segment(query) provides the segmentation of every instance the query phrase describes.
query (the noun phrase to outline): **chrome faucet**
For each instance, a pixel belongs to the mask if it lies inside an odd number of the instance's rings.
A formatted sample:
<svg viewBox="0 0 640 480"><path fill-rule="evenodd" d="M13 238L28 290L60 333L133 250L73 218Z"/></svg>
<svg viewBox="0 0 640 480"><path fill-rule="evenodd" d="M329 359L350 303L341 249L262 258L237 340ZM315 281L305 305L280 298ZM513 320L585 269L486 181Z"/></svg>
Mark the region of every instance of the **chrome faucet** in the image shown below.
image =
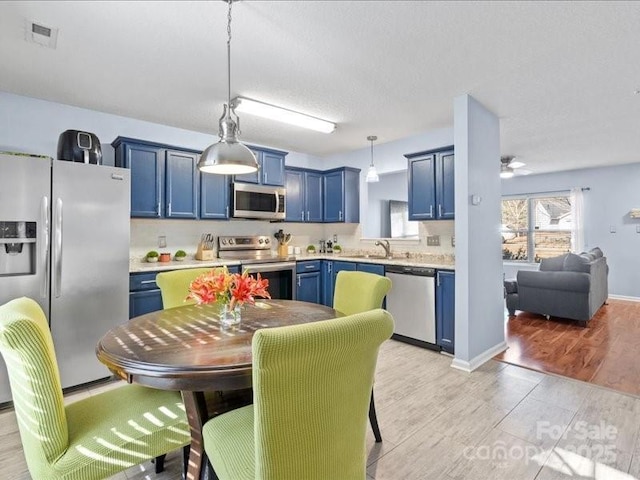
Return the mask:
<svg viewBox="0 0 640 480"><path fill-rule="evenodd" d="M392 258L392 256L390 244L388 240L379 240L375 242L375 246L380 246L385 250L385 254L386 258Z"/></svg>

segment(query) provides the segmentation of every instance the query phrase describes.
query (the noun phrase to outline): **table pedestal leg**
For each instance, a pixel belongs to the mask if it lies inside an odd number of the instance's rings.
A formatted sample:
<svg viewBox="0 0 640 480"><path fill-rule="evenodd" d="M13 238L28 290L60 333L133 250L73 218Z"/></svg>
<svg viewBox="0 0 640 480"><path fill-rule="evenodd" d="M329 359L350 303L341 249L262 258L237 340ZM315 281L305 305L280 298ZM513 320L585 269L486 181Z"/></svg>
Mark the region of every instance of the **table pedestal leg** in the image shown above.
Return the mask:
<svg viewBox="0 0 640 480"><path fill-rule="evenodd" d="M202 428L208 417L207 408L203 392L181 391L191 433L191 441L189 457L186 476L187 480L200 480L204 462L204 450L202 432Z"/></svg>

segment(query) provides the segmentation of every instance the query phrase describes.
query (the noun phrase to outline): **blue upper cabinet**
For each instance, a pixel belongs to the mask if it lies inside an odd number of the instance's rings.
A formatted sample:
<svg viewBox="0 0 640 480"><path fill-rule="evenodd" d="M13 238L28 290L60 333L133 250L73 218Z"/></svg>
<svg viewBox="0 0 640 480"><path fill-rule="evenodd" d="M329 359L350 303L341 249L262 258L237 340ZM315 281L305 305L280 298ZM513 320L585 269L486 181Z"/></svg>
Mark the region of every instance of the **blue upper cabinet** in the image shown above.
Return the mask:
<svg viewBox="0 0 640 480"><path fill-rule="evenodd" d="M200 173L200 219L229 219L230 190L230 176L205 173Z"/></svg>
<svg viewBox="0 0 640 480"><path fill-rule="evenodd" d="M453 150L449 151L437 153L436 164L436 190L437 218L442 219L453 219L455 215L454 163L455 157Z"/></svg>
<svg viewBox="0 0 640 480"><path fill-rule="evenodd" d="M292 167L285 169L286 205L286 221L293 222L323 222L322 209L322 194L323 176L322 172Z"/></svg>
<svg viewBox="0 0 640 480"><path fill-rule="evenodd" d="M180 218L198 218L198 172L197 168L198 152L193 150L181 149L162 144L123 137L117 137L112 144L115 150L115 166L131 169L131 217Z"/></svg>
<svg viewBox="0 0 640 480"><path fill-rule="evenodd" d="M302 170L286 168L285 173L286 203L286 215L285 220L288 222L301 222L306 221L304 203L304 173Z"/></svg>
<svg viewBox="0 0 640 480"><path fill-rule="evenodd" d="M170 150L166 150L166 164L165 215L166 218L197 218L198 214L198 171L197 167L198 159L198 155L194 153Z"/></svg>
<svg viewBox="0 0 640 480"><path fill-rule="evenodd" d="M360 184L359 180L360 170L352 168L345 168L324 171L323 186L323 216L324 222L331 223L335 222L354 223L359 223L359 188Z"/></svg>
<svg viewBox="0 0 640 480"><path fill-rule="evenodd" d="M253 173L233 176L235 182L251 183L278 186L285 186L285 174L284 169L286 152L250 146L250 148L255 155L259 166L259 170Z"/></svg>
<svg viewBox="0 0 640 480"><path fill-rule="evenodd" d="M407 156L408 160L408 196L409 210L408 214L409 220L430 220L436 218L435 203L436 198L435 187L435 154L425 154L416 156Z"/></svg>
<svg viewBox="0 0 640 480"><path fill-rule="evenodd" d="M131 217L152 217L159 218L164 215L164 198L165 150L155 145L149 145L142 143L135 143L119 137L113 143L115 150L115 166L131 169Z"/></svg>
<svg viewBox="0 0 640 480"><path fill-rule="evenodd" d="M408 184L409 220L453 219L455 212L454 177L454 154L452 146L442 149L405 155L408 160Z"/></svg>

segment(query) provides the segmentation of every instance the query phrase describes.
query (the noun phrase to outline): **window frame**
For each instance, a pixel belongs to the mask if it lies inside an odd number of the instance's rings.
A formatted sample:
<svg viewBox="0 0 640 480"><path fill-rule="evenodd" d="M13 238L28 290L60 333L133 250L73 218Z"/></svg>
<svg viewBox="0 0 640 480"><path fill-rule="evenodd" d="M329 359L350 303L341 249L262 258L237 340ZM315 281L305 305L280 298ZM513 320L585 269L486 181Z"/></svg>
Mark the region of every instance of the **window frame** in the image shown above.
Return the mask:
<svg viewBox="0 0 640 480"><path fill-rule="evenodd" d="M561 191L536 193L505 195L501 196L501 223L502 221L502 202L506 200L526 200L527 204L527 229L501 229L501 234L506 232L511 233L523 233L527 235L527 260L507 259L503 259L503 263L532 264L536 264L540 262L536 261L535 238L535 234L549 232L549 233L564 232L568 233L570 237L569 248L571 252L571 242L575 233L575 221L572 221L572 228L536 229L535 224L535 201L542 198L565 197L571 201L571 191L567 190Z"/></svg>

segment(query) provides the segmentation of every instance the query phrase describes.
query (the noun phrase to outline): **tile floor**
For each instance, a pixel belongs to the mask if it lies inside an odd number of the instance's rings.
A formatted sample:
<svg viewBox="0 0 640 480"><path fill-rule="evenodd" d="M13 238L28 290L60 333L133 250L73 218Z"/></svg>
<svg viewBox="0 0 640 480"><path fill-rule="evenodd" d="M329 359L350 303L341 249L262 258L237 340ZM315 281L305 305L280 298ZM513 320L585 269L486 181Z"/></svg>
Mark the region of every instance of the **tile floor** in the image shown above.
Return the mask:
<svg viewBox="0 0 640 480"><path fill-rule="evenodd" d="M381 348L375 387L375 396L379 421L384 441L376 445L369 431L367 441L368 461L367 478L381 480L481 480L485 479L532 480L584 479L615 480L637 479L640 475L640 398L616 392L574 380L544 374L494 361L469 374L452 369L447 356L390 340ZM1 478L30 480L23 457L14 414L10 411L0 412L0 435L4 447L0 452ZM111 478L116 480L135 479L179 480L181 465L180 451L167 456L166 471L156 476L149 462L132 468ZM83 395L93 395L109 385L78 392L68 397L71 402Z"/></svg>

